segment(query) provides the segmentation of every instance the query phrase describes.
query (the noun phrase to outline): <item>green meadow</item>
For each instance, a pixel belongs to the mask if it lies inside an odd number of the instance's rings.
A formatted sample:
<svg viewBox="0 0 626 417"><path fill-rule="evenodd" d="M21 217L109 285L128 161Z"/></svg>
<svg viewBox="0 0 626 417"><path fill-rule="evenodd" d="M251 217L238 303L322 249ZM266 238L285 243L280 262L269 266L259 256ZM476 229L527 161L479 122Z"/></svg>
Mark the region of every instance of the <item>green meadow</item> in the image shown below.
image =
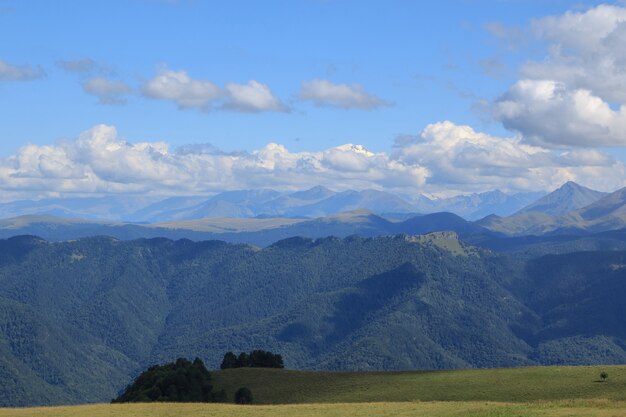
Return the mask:
<svg viewBox="0 0 626 417"><path fill-rule="evenodd" d="M392 402L421 401L477 401L526 402L546 400L595 399L626 400L626 366L582 367L534 367L417 372L316 372L245 368L222 371L213 373L216 389L224 388L231 398L238 387L245 386L252 390L256 404L309 403ZM609 376L605 382L600 381L600 374L604 370Z"/></svg>
<svg viewBox="0 0 626 417"><path fill-rule="evenodd" d="M163 403L141 404L104 404L14 409L0 409L0 417L123 417L278 416L413 416L418 415L443 416L626 416L626 366L583 367L538 367L417 372L316 372L246 368L212 372L215 389L225 389L230 399L236 389L242 386L251 388L256 405L242 406L227 404L181 404ZM599 374L604 371L609 377L603 382Z"/></svg>

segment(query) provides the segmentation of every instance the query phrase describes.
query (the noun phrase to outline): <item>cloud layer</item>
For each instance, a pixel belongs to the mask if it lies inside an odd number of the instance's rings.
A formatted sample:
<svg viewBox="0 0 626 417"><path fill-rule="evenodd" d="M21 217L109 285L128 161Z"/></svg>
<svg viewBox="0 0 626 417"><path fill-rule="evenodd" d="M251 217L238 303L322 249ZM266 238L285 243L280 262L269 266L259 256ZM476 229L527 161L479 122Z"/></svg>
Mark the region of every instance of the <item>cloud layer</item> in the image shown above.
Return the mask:
<svg viewBox="0 0 626 417"><path fill-rule="evenodd" d="M420 134L400 140L392 153L372 152L360 145L348 144L314 152L292 152L282 145L273 143L252 152L225 153L210 146L188 146L173 152L165 142L130 143L120 138L113 126L99 125L81 134L77 139L48 146L27 145L15 155L0 160L0 189L7 193L29 198L53 194L79 193L83 194L134 193L161 195L205 194L219 191L262 187L291 190L323 185L339 190L373 188L415 194L421 192L446 192L450 194L499 188L510 191L551 189L570 179L601 189L613 189L623 186L624 166L607 155L594 150L581 150L556 152L523 143L520 138L500 138L474 131L471 127L442 122L427 126Z"/></svg>

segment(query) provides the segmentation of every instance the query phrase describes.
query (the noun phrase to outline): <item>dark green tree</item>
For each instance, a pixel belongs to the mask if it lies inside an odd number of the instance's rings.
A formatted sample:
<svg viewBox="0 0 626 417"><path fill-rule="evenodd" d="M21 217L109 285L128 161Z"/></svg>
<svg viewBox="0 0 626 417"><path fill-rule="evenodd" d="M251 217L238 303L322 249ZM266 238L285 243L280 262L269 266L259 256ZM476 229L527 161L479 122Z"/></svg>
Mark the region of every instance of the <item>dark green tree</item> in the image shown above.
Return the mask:
<svg viewBox="0 0 626 417"><path fill-rule="evenodd" d="M222 369L227 369L245 367L281 368L285 368L281 354L275 354L271 352L262 350L254 350L249 354L245 352L241 352L238 357L232 352L227 352L224 357L220 367Z"/></svg>
<svg viewBox="0 0 626 417"><path fill-rule="evenodd" d="M276 368L284 368L283 360L281 355L272 353L272 352L260 350L255 350L250 353L249 360L249 366L253 367Z"/></svg>
<svg viewBox="0 0 626 417"><path fill-rule="evenodd" d="M239 362L237 356L232 352L227 352L224 356L223 360L220 366L220 369L228 369L235 368L239 367Z"/></svg>
<svg viewBox="0 0 626 417"><path fill-rule="evenodd" d="M236 391L234 400L236 404L252 404L253 400L253 398L252 393L250 389L246 387L241 387Z"/></svg>
<svg viewBox="0 0 626 417"><path fill-rule="evenodd" d="M238 367L246 367L250 366L250 359L248 354L244 352L241 352L238 357L237 361L238 363Z"/></svg>

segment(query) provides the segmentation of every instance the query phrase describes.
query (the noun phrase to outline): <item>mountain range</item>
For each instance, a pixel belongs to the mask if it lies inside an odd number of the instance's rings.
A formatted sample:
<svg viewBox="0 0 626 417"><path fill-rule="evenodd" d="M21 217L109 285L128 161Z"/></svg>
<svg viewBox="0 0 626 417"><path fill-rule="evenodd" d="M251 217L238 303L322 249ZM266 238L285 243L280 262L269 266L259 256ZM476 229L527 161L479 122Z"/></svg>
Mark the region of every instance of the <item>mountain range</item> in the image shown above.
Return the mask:
<svg viewBox="0 0 626 417"><path fill-rule="evenodd" d="M545 193L537 192L528 192L511 194L507 194L499 190L480 193L476 193L468 195L461 195L443 199L436 199L432 200L424 198L420 198L416 203L417 211L421 213L450 212L458 215L468 220L476 220L492 214L503 216L508 216L527 206L545 195Z"/></svg>
<svg viewBox="0 0 626 417"><path fill-rule="evenodd" d="M478 221L478 224L490 230L511 235L574 234L582 234L621 229L626 227L626 187L611 193L600 193L571 182L568 182L558 189L534 203L507 217L489 216Z"/></svg>
<svg viewBox="0 0 626 417"><path fill-rule="evenodd" d="M155 223L134 223L40 215L29 215L0 220L0 239L23 234L31 234L53 241L66 240L97 235L111 236L120 239L163 237L174 239L187 238L195 241L216 239L234 243L244 243L267 246L278 240L296 236L315 238L329 236L346 237L353 234L367 237L392 235L400 233L419 234L437 231L454 231L470 242L484 242L487 236L492 243L496 237L519 236L585 235L626 228L626 188L612 193L600 193L569 181L553 192L534 201L507 217L489 215L476 221L469 221L451 212L437 212L429 214L401 213L402 204L377 191L370 191L334 193L319 186L306 192L281 195L269 190L224 193L200 204L193 200L177 198L154 203L141 211L141 216L157 218L157 211L166 218L181 216L193 218ZM266 207L290 207L290 215L312 213L313 207L320 212L332 212L331 208L351 208L366 204L381 211L385 208L398 210L393 213L381 215L367 209L359 209L313 218L302 216L267 216L246 217L242 211L246 207L248 216L254 214L251 207L259 201L265 201ZM243 217L194 217L210 213L216 214L217 206L229 213L236 209ZM173 208L186 204L188 208L181 212L175 215ZM490 193L493 198L501 193ZM310 203L307 207L302 202Z"/></svg>
<svg viewBox="0 0 626 417"><path fill-rule="evenodd" d="M27 215L0 220L0 387L0 405L9 406L109 401L145 366L183 356L199 356L214 368L226 351L247 351L260 348L282 353L289 368L351 370L433 369L561 364L626 363L626 328L622 322L626 275L626 188L612 193L600 193L570 182L518 209L509 216L490 215L473 222L449 211L427 214L401 213L405 203L374 191L336 193L321 187L286 195L269 190L225 193L210 199L183 198L155 201L137 210L143 218L162 216L171 220L175 213L191 218L150 224L44 215ZM362 205L396 211L383 215L362 208L313 218L296 214L331 211L337 207L352 208ZM85 211L107 213L124 204L115 200L83 202ZM260 206L293 215L249 217ZM209 217L221 210L223 215L238 210L242 217Z"/></svg>
<svg viewBox="0 0 626 417"><path fill-rule="evenodd" d="M357 210L315 219L291 218L210 218L146 225L76 219L69 219L47 216L23 216L15 218L0 220L0 238L6 238L18 235L35 235L51 241L59 241L72 240L92 236L107 236L127 240L142 238L166 237L171 239L210 240L221 240L232 243L245 243L264 247L284 238L295 237L320 238L329 236L344 237L355 235L367 237L384 236L402 233L409 234L420 234L438 231L453 231L465 237L471 235L498 234L451 213L436 213L409 217L404 220L389 220L366 210Z"/></svg>
<svg viewBox="0 0 626 417"><path fill-rule="evenodd" d="M161 199L153 197L119 196L91 198L61 198L17 201L0 204L0 219L26 215L49 216L134 223L158 223L207 218L244 218L265 217L318 218L363 208L379 215L415 215L446 211L454 213L467 219L474 220L489 214L508 215L530 203L543 194L539 193L520 193L509 195L498 190L479 194L474 194L443 199L431 199L422 195L405 198L386 192L368 189L359 191L351 190L337 192L318 186L307 190L287 193L266 189L229 191L220 193L208 198L200 196L172 197Z"/></svg>

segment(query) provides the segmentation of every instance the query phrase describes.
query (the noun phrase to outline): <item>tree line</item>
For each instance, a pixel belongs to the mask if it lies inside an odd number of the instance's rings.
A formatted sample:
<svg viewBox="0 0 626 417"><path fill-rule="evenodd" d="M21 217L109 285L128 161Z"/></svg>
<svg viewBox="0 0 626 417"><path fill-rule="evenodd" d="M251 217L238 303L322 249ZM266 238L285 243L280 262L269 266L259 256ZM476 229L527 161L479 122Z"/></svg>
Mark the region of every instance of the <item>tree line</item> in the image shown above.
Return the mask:
<svg viewBox="0 0 626 417"><path fill-rule="evenodd" d="M273 368L284 368L283 357L279 354L275 354L271 352L262 350L254 350L250 353L242 352L238 355L232 352L227 352L224 356L220 369L228 369L248 367Z"/></svg>

